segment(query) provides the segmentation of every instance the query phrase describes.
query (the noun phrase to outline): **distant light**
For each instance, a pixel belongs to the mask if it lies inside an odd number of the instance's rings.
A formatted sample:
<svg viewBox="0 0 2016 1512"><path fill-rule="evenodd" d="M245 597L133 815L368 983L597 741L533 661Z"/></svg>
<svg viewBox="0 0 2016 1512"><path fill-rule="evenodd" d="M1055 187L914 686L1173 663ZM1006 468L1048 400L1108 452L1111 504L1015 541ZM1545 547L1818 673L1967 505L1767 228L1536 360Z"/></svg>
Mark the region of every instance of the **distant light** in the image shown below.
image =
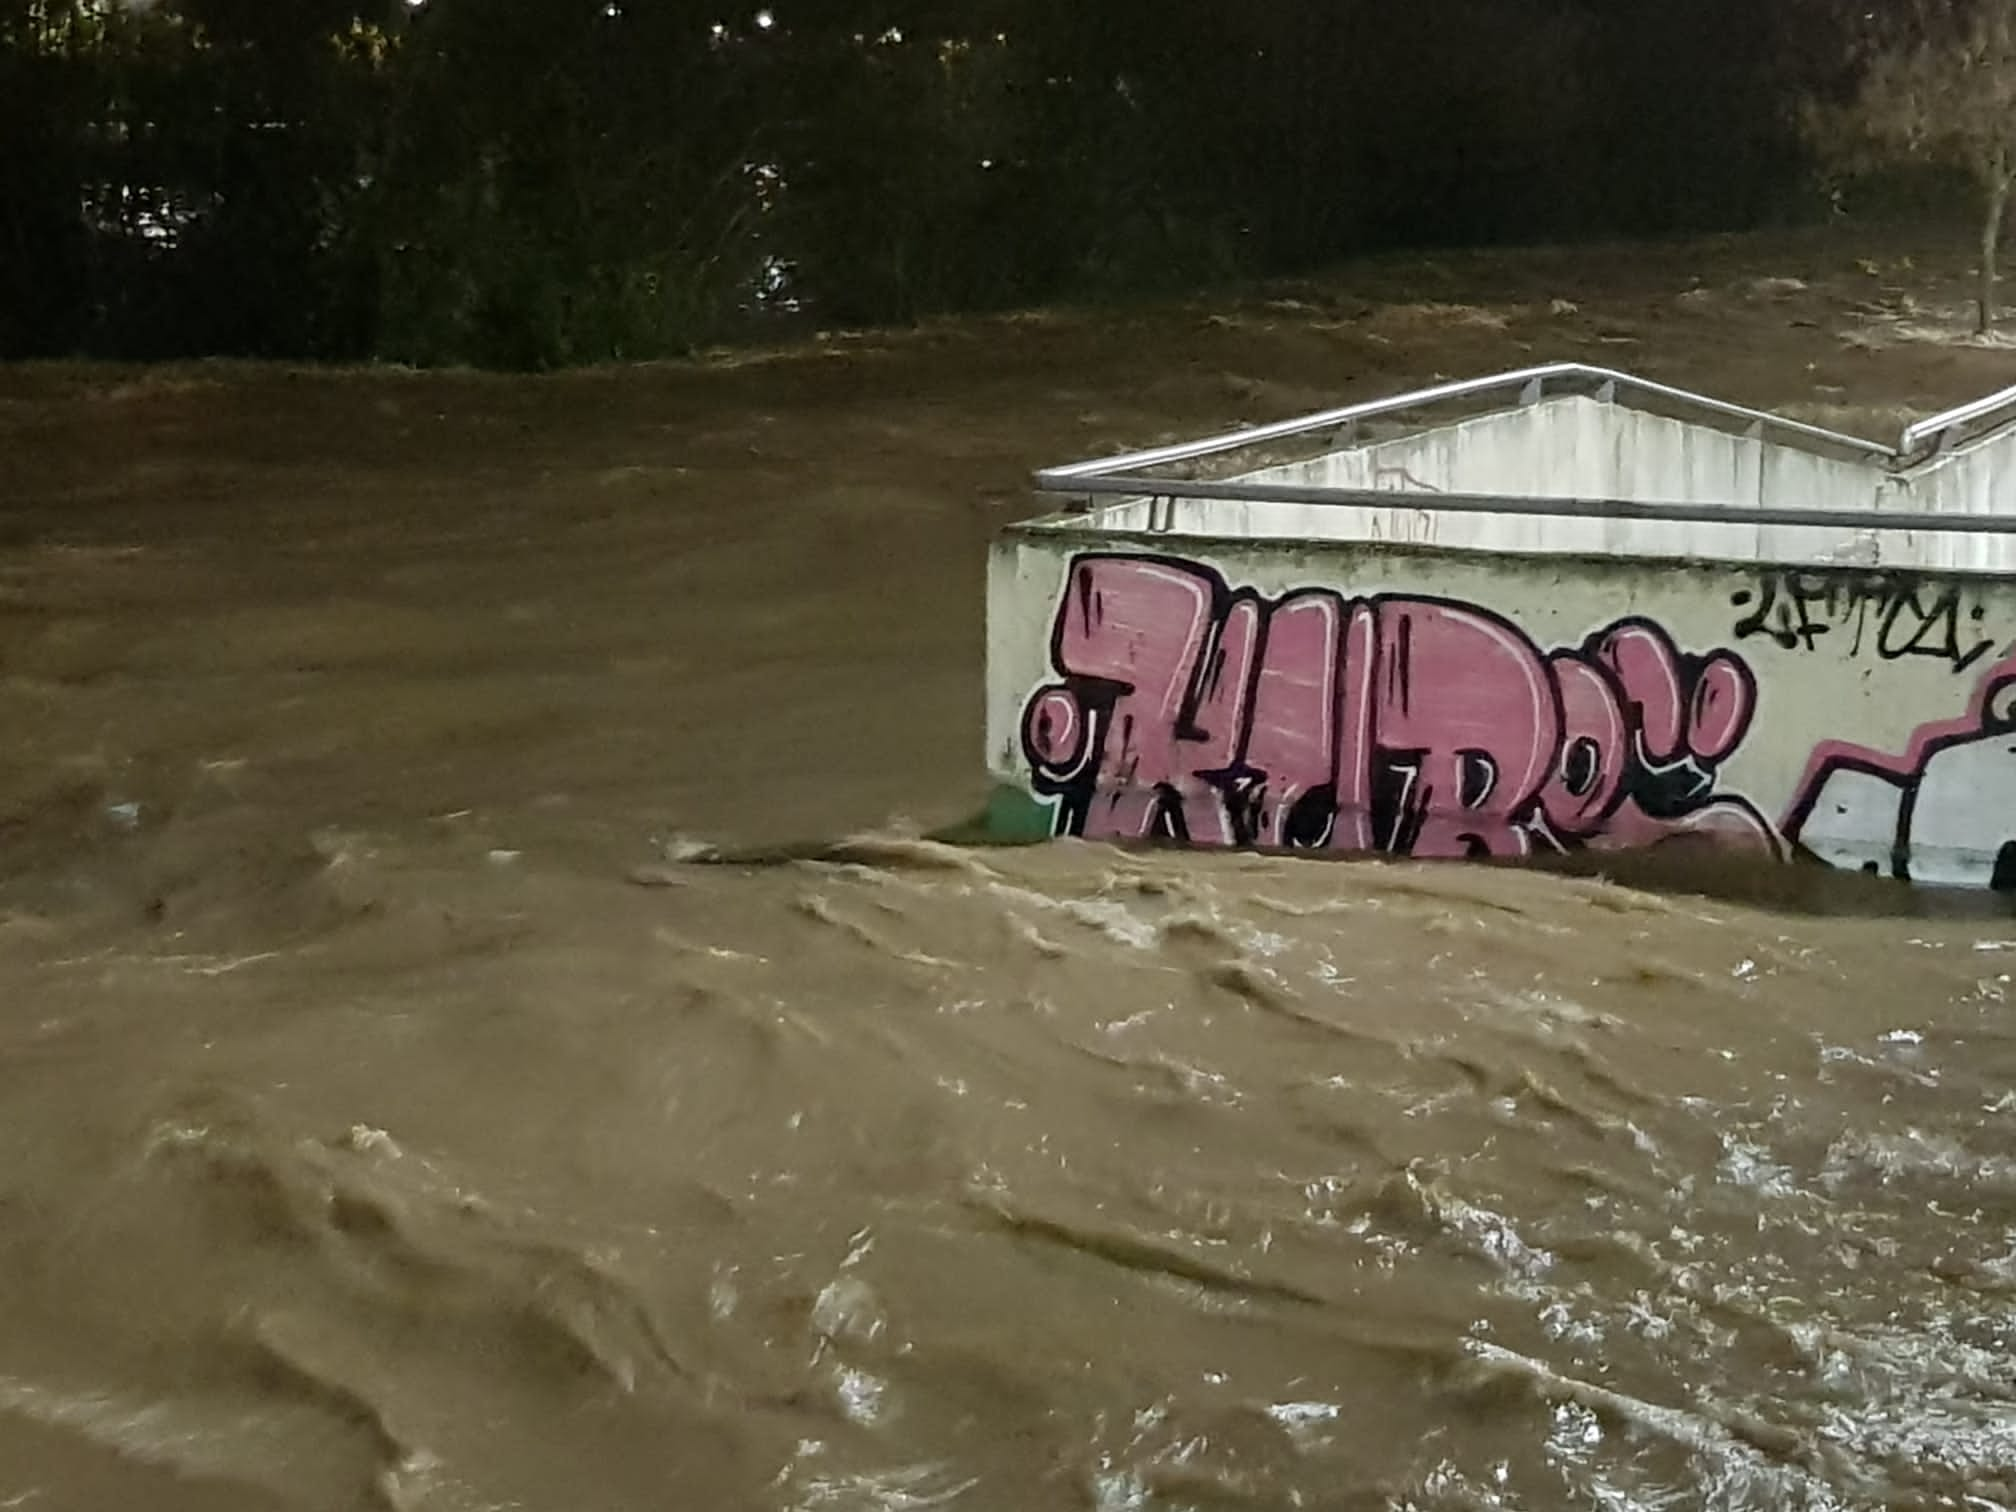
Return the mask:
<svg viewBox="0 0 2016 1512"><path fill-rule="evenodd" d="M417 9L426 3L426 0L405 0L405 3L409 9Z"/></svg>
<svg viewBox="0 0 2016 1512"><path fill-rule="evenodd" d="M890 44L900 44L903 40L903 34L899 27L891 26L877 39L879 43Z"/></svg>
<svg viewBox="0 0 2016 1512"><path fill-rule="evenodd" d="M602 14L607 18L616 18L621 14L620 7L613 0L609 0L603 7Z"/></svg>
<svg viewBox="0 0 2016 1512"><path fill-rule="evenodd" d="M717 40L721 39L725 36L726 28L724 24L716 22L710 28L712 37Z"/></svg>
<svg viewBox="0 0 2016 1512"><path fill-rule="evenodd" d="M774 12L766 8L758 11L754 18L755 24L759 29L766 30L772 29L775 24Z"/></svg>
<svg viewBox="0 0 2016 1512"><path fill-rule="evenodd" d="M980 167L984 170L991 170L994 166L994 161L991 157L980 159Z"/></svg>

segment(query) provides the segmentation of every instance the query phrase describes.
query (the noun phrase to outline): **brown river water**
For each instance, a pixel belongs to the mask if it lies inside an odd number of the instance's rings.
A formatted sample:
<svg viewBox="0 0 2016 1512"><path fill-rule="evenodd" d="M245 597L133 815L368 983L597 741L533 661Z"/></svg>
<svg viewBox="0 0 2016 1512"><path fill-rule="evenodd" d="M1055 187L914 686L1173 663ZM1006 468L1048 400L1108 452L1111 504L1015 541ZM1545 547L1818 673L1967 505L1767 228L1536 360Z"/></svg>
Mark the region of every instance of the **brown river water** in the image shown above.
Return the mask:
<svg viewBox="0 0 2016 1512"><path fill-rule="evenodd" d="M743 363L523 379L222 369L0 369L0 1508L862 1510L2016 1507L2016 921L1990 904L1796 875L1541 872L1050 847L963 851L914 838L978 802L982 551L1035 465L1539 355L1600 353L1617 330L1693 321L1644 369L1758 403L1929 406L1991 387L2006 353L1847 349L1804 307L1669 311L1677 263L1550 314L1546 266L1428 313L1296 305L978 324Z"/></svg>

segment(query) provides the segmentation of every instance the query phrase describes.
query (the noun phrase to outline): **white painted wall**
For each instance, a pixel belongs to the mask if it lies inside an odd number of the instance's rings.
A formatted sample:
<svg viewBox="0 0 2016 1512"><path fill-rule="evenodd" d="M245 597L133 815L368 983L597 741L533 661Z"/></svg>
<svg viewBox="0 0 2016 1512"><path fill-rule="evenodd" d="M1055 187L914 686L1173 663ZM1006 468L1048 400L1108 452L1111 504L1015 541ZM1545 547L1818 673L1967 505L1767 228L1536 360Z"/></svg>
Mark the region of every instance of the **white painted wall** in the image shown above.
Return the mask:
<svg viewBox="0 0 2016 1512"><path fill-rule="evenodd" d="M1452 550L1743 562L1766 561L1795 565L1919 566L1915 553L1938 538L1930 535L1886 536L1843 532L1837 527L1762 527L1730 524L1557 518L1502 514L1447 515L1397 504L1387 509L1342 505L1259 503L1227 500L1177 500L1166 529L1190 537L1408 544ZM1151 528L1148 500L1125 500L1082 517L1054 518L1055 525L1137 532Z"/></svg>
<svg viewBox="0 0 2016 1512"><path fill-rule="evenodd" d="M1881 473L1864 463L1822 457L1767 441L1687 423L1581 395L1568 395L1258 473L1241 481L1324 484L1329 486L1684 503L1746 504L1811 501L1816 507L1873 507ZM1326 511L1359 519L1332 521L1321 533L1475 549L1673 556L1713 555L1768 560L1788 552L1805 559L1822 559L1840 543L1833 533L1662 523L1343 510Z"/></svg>
<svg viewBox="0 0 2016 1512"><path fill-rule="evenodd" d="M1346 446L1318 457L1238 475L1239 482L1381 490L1831 509L1864 508L1986 514L2016 509L2016 466L2016 431L1895 475L1878 459L1824 457L1792 446L1680 421L1573 394L1383 441ZM2016 537L1920 532L1845 532L1836 527L1767 526L1435 512L1415 508L1178 499L1165 527L1178 535L1400 543L1463 550L2016 572ZM1124 500L1093 512L1089 523L1118 531L1150 528L1146 499Z"/></svg>
<svg viewBox="0 0 2016 1512"><path fill-rule="evenodd" d="M1417 486L1443 492L1501 492L1538 496L1614 497L1646 501L1756 503L1771 491L1796 483L1804 493L1830 493L1842 504L1872 502L1876 472L1867 463L1831 460L1775 443L1684 422L1581 395L1565 395L1370 444L1352 447L1251 475L1251 481L1303 482L1353 488Z"/></svg>
<svg viewBox="0 0 2016 1512"><path fill-rule="evenodd" d="M1889 481L1883 502L1886 507L1905 507L1939 514L1984 515L2016 513L2016 428L1958 448L1902 472ZM1969 570L2016 571L2016 537L1983 537L1928 534L1910 549L1929 567Z"/></svg>

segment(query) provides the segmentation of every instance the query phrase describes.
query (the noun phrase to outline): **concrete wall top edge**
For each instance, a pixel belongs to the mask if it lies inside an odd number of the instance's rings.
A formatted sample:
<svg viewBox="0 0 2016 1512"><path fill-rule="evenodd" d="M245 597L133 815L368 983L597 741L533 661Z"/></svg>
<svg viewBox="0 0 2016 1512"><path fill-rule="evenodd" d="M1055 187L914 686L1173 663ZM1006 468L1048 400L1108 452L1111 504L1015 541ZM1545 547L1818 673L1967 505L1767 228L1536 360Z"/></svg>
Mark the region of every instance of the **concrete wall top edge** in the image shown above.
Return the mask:
<svg viewBox="0 0 2016 1512"><path fill-rule="evenodd" d="M1342 561L1387 558L1410 561L1522 561L1550 569L1576 565L1631 571L1677 570L1721 573L1765 569L1857 579L1912 577L2007 583L2016 574L2004 569L1958 565L1871 564L1848 561L1786 561L1736 556L1633 554L1599 551L1540 551L1339 537L1256 537L1188 531L1123 529L1087 523L1084 516L1059 514L1005 526L995 534L995 548L1021 546L1062 547L1075 551L1121 550L1150 555L1324 559Z"/></svg>

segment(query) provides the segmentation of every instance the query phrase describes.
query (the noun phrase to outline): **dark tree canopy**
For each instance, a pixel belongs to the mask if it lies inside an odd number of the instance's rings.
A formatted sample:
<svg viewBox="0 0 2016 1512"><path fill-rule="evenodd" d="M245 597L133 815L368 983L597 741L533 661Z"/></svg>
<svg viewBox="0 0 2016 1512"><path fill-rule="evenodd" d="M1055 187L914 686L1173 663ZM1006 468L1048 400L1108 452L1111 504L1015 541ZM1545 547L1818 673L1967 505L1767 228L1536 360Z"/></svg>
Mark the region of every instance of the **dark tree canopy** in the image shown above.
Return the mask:
<svg viewBox="0 0 2016 1512"><path fill-rule="evenodd" d="M0 0L0 355L229 353L531 366L671 354L795 319L869 323L1302 269L1366 249L1746 226L1799 212L1811 175L1791 101L1856 9L1826 0L1247 0L774 0L734 5L655 0Z"/></svg>

